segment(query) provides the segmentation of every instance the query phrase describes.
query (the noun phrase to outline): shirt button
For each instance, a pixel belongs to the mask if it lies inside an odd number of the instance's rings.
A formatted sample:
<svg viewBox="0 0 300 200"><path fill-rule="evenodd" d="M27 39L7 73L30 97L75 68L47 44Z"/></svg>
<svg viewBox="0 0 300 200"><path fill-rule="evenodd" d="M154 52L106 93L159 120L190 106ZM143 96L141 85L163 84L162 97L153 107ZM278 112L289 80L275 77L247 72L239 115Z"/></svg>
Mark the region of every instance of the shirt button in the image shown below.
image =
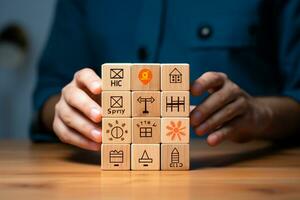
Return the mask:
<svg viewBox="0 0 300 200"><path fill-rule="evenodd" d="M137 52L138 58L139 60L144 61L148 58L148 53L145 47L140 47Z"/></svg>
<svg viewBox="0 0 300 200"><path fill-rule="evenodd" d="M208 39L212 34L212 30L211 26L207 25L206 25L199 27L197 33L198 37L201 39Z"/></svg>

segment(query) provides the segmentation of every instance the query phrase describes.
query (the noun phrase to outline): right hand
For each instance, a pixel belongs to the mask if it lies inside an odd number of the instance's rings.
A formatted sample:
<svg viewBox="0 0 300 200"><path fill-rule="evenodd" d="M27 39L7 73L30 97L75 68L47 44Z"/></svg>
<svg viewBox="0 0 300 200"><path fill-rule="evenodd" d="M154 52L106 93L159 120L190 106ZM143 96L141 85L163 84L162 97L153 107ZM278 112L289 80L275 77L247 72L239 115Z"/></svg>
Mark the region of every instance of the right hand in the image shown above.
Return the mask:
<svg viewBox="0 0 300 200"><path fill-rule="evenodd" d="M102 80L92 69L86 68L75 73L73 80L67 85L63 89L59 100L55 107L55 114L53 124L53 130L62 142L74 145L86 149L96 151L100 149L100 144L102 140L102 130L100 126L100 123L102 119L102 109L95 99L101 94L102 88Z"/></svg>

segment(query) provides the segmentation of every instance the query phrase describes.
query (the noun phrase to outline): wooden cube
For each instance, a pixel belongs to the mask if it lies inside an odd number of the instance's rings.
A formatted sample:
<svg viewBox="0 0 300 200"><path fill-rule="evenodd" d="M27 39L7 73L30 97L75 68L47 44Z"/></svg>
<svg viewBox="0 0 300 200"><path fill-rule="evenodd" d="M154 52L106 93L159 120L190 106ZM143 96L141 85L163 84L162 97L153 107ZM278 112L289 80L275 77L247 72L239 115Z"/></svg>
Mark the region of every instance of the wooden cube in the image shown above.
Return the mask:
<svg viewBox="0 0 300 200"><path fill-rule="evenodd" d="M101 168L104 170L129 170L130 168L130 144L102 144L101 147Z"/></svg>
<svg viewBox="0 0 300 200"><path fill-rule="evenodd" d="M190 71L189 64L161 64L161 90L178 91L188 91L190 87Z"/></svg>
<svg viewBox="0 0 300 200"><path fill-rule="evenodd" d="M103 91L102 93L102 97L101 101L102 101L103 116L106 117L131 117L131 93L128 91Z"/></svg>
<svg viewBox="0 0 300 200"><path fill-rule="evenodd" d="M131 90L140 90L138 91L145 90L156 90L156 91L160 90L160 64L133 64L131 70Z"/></svg>
<svg viewBox="0 0 300 200"><path fill-rule="evenodd" d="M163 91L161 94L161 103L162 101L161 108L161 116L164 117L177 117L175 116L181 117L185 117L189 116L190 109L189 106L190 106L189 99L189 91Z"/></svg>
<svg viewBox="0 0 300 200"><path fill-rule="evenodd" d="M116 90L120 91L121 90L125 90L129 91L131 86L130 85L131 68L131 64L127 63L106 63L102 65L102 80L103 82L102 86L103 90Z"/></svg>
<svg viewBox="0 0 300 200"><path fill-rule="evenodd" d="M160 115L160 92L158 91L134 91L136 92L132 92L132 116L135 117L159 117Z"/></svg>
<svg viewBox="0 0 300 200"><path fill-rule="evenodd" d="M162 118L161 121L161 142L164 143L189 143L190 137L190 125L189 127L190 122L189 118L179 118L175 117L177 118Z"/></svg>
<svg viewBox="0 0 300 200"><path fill-rule="evenodd" d="M132 143L139 144L159 144L161 140L160 132L161 130L160 125L162 120L158 117L143 117L141 118L133 118L132 121Z"/></svg>
<svg viewBox="0 0 300 200"><path fill-rule="evenodd" d="M102 121L102 143L120 144L121 143L126 144L130 144L131 142L132 134L132 130L131 126L132 122L131 118L103 118Z"/></svg>
<svg viewBox="0 0 300 200"><path fill-rule="evenodd" d="M160 145L158 144L132 144L131 151L131 169L134 170L159 170L160 168Z"/></svg>
<svg viewBox="0 0 300 200"><path fill-rule="evenodd" d="M162 144L161 147L161 170L189 170L190 166L190 165L189 144Z"/></svg>

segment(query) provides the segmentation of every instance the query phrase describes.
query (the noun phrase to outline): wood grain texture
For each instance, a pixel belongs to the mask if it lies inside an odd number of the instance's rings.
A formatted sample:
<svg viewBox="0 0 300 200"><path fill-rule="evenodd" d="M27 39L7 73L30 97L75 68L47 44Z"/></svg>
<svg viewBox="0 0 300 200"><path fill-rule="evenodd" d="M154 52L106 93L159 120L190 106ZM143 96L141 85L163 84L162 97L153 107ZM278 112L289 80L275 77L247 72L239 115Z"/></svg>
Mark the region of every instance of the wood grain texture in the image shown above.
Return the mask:
<svg viewBox="0 0 300 200"><path fill-rule="evenodd" d="M104 91L100 94L102 95L101 102L102 107L103 111L103 116L106 117L111 117L115 118L122 117L131 117L131 92L127 91Z"/></svg>
<svg viewBox="0 0 300 200"><path fill-rule="evenodd" d="M101 147L101 168L104 170L129 170L130 168L130 144L102 144Z"/></svg>
<svg viewBox="0 0 300 200"><path fill-rule="evenodd" d="M169 199L216 199L229 200L236 199L263 200L268 199L277 200L281 199L292 200L298 200L300 196L300 147L280 147L264 142L254 142L243 144L235 144L227 142L215 148L209 147L203 140L191 141L190 148L191 152L191 171L102 171L100 167L99 151L95 153L60 144L33 144L29 142L17 141L2 141L0 143L0 199L10 199L35 200L62 199L66 200L89 199L95 200L104 199Z"/></svg>
<svg viewBox="0 0 300 200"><path fill-rule="evenodd" d="M189 116L190 108L190 92L188 91L162 91L161 94L161 116L164 117L187 117Z"/></svg>
<svg viewBox="0 0 300 200"><path fill-rule="evenodd" d="M190 120L189 118L181 117L183 118L177 117L172 117L174 118L168 117L170 118L161 118L161 142L164 143L189 143L190 137Z"/></svg>
<svg viewBox="0 0 300 200"><path fill-rule="evenodd" d="M160 73L160 64L142 63L143 64L135 63L137 64L132 64L131 73L131 90L136 91L136 90L143 91L151 90L154 91L159 91L160 89L160 80L161 82Z"/></svg>
<svg viewBox="0 0 300 200"><path fill-rule="evenodd" d="M161 141L161 118L157 117L136 117L132 119L132 143L139 144L159 144Z"/></svg>
<svg viewBox="0 0 300 200"><path fill-rule="evenodd" d="M189 64L161 64L161 90L170 91L188 91L190 87L190 71Z"/></svg>
<svg viewBox="0 0 300 200"><path fill-rule="evenodd" d="M159 117L161 113L160 112L161 103L160 97L161 99L161 93L158 91L136 91L132 92L132 116L135 117Z"/></svg>
<svg viewBox="0 0 300 200"><path fill-rule="evenodd" d="M130 144L132 141L132 119L130 118L102 118L102 143L117 144Z"/></svg>
<svg viewBox="0 0 300 200"><path fill-rule="evenodd" d="M160 170L160 145L158 144L132 144L131 147L131 170Z"/></svg>
<svg viewBox="0 0 300 200"><path fill-rule="evenodd" d="M161 169L164 170L189 170L190 166L189 144L162 144L161 147Z"/></svg>
<svg viewBox="0 0 300 200"><path fill-rule="evenodd" d="M130 81L131 71L131 64L127 63L106 63L101 66L102 74L101 72L102 83L102 88L104 91L107 90L119 90L117 91L124 90L129 91L131 87Z"/></svg>

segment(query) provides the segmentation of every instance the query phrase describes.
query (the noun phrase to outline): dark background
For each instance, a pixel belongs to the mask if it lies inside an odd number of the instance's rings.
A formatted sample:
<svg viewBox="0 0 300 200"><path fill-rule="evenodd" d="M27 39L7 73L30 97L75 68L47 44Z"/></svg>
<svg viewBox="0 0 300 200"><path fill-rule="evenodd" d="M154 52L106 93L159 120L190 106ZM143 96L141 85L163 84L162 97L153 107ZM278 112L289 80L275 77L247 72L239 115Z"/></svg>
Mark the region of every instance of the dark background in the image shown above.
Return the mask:
<svg viewBox="0 0 300 200"><path fill-rule="evenodd" d="M0 139L9 138L14 138L21 139L28 138L28 133L32 111L32 92L34 87L36 74L36 63L45 42L54 12L55 0L0 0L0 33L9 25L14 24L20 27L25 32L28 43L28 49L23 61L18 66L12 67L6 64L8 62L9 57L0 52ZM0 46L3 45L0 41Z"/></svg>

